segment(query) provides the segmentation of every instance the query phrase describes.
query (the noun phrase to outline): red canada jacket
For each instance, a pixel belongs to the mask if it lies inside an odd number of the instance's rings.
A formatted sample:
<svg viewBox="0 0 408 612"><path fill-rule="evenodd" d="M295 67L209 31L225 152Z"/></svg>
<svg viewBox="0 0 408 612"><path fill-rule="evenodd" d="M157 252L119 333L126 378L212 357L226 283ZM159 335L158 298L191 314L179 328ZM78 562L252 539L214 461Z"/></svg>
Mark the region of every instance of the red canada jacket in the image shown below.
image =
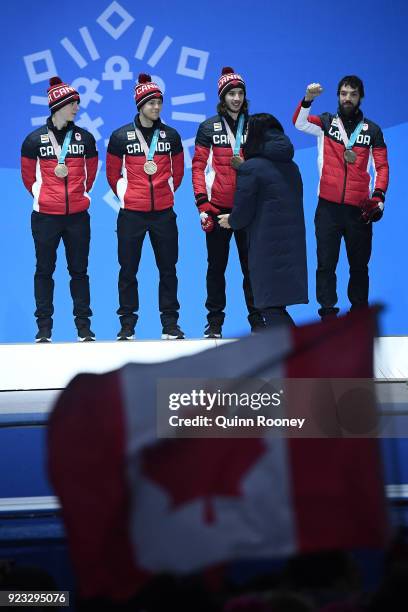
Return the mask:
<svg viewBox="0 0 408 612"><path fill-rule="evenodd" d="M197 206L210 201L215 207L232 209L236 185L236 170L231 167L232 150L229 137L223 119L220 115L216 115L201 123L198 130L195 143L195 152L192 163L192 173L193 187ZM225 118L235 136L238 122L235 121L227 114ZM247 119L244 125L242 144L246 141Z"/></svg>
<svg viewBox="0 0 408 612"><path fill-rule="evenodd" d="M153 160L157 166L157 172L152 175L145 174L144 167L146 157L141 145L138 140L133 122L126 125L113 132L109 140L106 163L107 179L111 188L120 200L122 208L139 211L163 210L174 206L174 193L180 185L184 174L184 155L180 136L176 130L166 125L159 118L150 129L141 126L138 115L135 119L136 126L142 133L149 147L155 130L159 128L159 138Z"/></svg>
<svg viewBox="0 0 408 612"><path fill-rule="evenodd" d="M304 100L298 105L293 118L293 124L300 130L318 137L318 163L320 178L318 194L320 198L334 203L358 206L365 200L374 195L384 201L389 179L389 168L387 158L387 150L380 127L370 120L365 118L360 110L350 119L342 118L342 122L349 137L359 122L363 119L363 127L352 149L358 156L354 164L346 163L343 156L345 149L337 123L337 116L329 113L324 113L318 116L310 115L310 102ZM374 185L371 184L369 171L372 163L374 170Z"/></svg>
<svg viewBox="0 0 408 612"><path fill-rule="evenodd" d="M58 215L78 213L89 208L90 200L88 193L92 187L96 176L98 161L98 155L94 138L90 132L70 122L62 130L57 130L49 117L46 124L29 134L23 142L21 153L21 171L24 184L27 189L34 198L33 209L38 212ZM68 176L64 178L56 177L54 171L58 161L48 135L48 130L53 132L58 143L62 146L66 133L72 128L73 132L65 160L68 171Z"/></svg>

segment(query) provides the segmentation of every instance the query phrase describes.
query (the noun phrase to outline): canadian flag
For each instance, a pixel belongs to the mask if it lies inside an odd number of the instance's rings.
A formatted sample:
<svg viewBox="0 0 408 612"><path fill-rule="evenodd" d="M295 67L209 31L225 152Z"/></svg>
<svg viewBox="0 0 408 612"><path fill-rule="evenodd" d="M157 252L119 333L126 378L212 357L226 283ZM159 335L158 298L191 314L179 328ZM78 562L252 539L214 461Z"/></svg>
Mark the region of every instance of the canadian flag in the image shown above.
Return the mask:
<svg viewBox="0 0 408 612"><path fill-rule="evenodd" d="M293 329L281 328L187 357L160 364L130 364L117 371L102 375L85 374L77 376L61 395L50 417L48 433L48 459L51 482L60 500L72 558L82 598L105 597L115 600L129 599L153 574L161 572L187 573L232 559L273 557L324 549L382 547L388 537L381 467L376 440L367 438L293 439L286 438L158 439L156 431L157 384L159 380L175 378L238 378L257 375L296 378L372 378L375 313L365 310L340 319Z"/></svg>

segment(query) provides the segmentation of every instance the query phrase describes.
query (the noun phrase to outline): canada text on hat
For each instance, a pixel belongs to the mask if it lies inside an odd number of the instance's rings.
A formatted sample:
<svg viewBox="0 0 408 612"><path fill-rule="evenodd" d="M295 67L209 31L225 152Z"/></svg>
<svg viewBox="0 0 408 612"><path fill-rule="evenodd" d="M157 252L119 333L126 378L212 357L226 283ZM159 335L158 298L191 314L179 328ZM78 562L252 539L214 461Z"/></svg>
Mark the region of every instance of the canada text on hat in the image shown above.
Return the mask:
<svg viewBox="0 0 408 612"><path fill-rule="evenodd" d="M77 91L71 86L63 82L58 76L49 79L50 86L48 89L48 104L52 113L70 103L76 101L80 102L80 97Z"/></svg>
<svg viewBox="0 0 408 612"><path fill-rule="evenodd" d="M238 87L242 88L245 92L245 83L241 75L235 73L234 69L230 67L224 67L222 70L222 74L218 81L218 94L220 98L227 93L227 91L233 88Z"/></svg>
<svg viewBox="0 0 408 612"><path fill-rule="evenodd" d="M159 98L163 99L162 93L158 85L151 81L151 75L141 73L138 78L138 82L135 87L135 93L134 97L136 102L137 108L139 109L148 101L154 98Z"/></svg>

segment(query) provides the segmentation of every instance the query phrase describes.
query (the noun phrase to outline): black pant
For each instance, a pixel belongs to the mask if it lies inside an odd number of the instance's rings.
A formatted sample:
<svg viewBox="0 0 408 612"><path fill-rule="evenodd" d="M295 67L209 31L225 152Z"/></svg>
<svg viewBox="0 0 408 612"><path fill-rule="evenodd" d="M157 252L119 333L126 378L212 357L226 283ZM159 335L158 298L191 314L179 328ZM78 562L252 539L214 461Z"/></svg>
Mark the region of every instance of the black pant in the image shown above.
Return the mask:
<svg viewBox="0 0 408 612"><path fill-rule="evenodd" d="M361 212L358 207L344 204L338 204L319 200L315 216L315 226L317 245L317 259L316 288L317 300L321 306L318 313L322 315L338 311L333 307L337 304L336 279L336 267L338 262L341 240L344 237L349 267L348 297L352 308L368 304L369 279L368 266L371 254L372 238L372 224L365 224L361 218Z"/></svg>
<svg viewBox="0 0 408 612"><path fill-rule="evenodd" d="M36 256L36 269L34 279L34 287L36 306L35 316L39 327L52 328L54 282L53 277L57 256L57 249L61 238L64 242L68 271L71 277L70 290L73 302L73 311L76 326L80 328L89 324L89 317L93 315L90 306L89 278L87 273L90 238L90 218L87 211L68 215L59 215L45 214L33 211L31 217L31 227L34 240Z"/></svg>
<svg viewBox="0 0 408 612"><path fill-rule="evenodd" d="M222 228L216 223L215 228L212 232L206 233L207 255L208 264L206 281L207 283L207 298L205 306L209 312L207 316L208 322L222 325L224 321L225 315L224 311L226 304L226 292L225 273L228 261L230 242L233 234L234 235L238 251L239 258L243 275L243 287L246 304L249 313L248 318L251 326L264 323L262 317L259 311L254 307L254 300L249 277L247 238L245 230L239 230L235 231Z"/></svg>
<svg viewBox="0 0 408 612"><path fill-rule="evenodd" d="M137 312L139 308L139 303L137 275L141 256L143 241L148 231L160 277L159 286L159 307L161 314L161 321L163 326L177 322L179 306L177 298L177 290L178 282L176 272L176 265L178 258L178 231L176 221L176 213L170 208L162 211L143 212L121 209L118 216L117 224L118 246L118 257L120 268L118 285L120 306L117 313L120 317L121 325L125 324L134 327L138 319Z"/></svg>

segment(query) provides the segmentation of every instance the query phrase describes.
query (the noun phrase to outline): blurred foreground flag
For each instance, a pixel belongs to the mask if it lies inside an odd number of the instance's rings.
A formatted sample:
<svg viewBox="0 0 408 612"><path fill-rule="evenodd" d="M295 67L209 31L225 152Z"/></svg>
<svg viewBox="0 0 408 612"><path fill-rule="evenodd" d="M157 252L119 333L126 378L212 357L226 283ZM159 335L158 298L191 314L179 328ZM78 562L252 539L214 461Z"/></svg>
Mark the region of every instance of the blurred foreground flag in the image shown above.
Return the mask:
<svg viewBox="0 0 408 612"><path fill-rule="evenodd" d="M159 364L131 364L105 375L81 374L74 379L60 397L49 420L48 456L50 480L61 503L71 556L82 597L105 597L115 600L130 598L153 573L188 573L232 559L270 558L321 549L383 547L387 533L384 493L377 441L371 438L298 438L278 437L159 439L157 435L157 382L166 379L240 379L255 376L269 380L273 378L313 378L372 379L375 311L364 310L333 321L292 329L276 329L194 355ZM324 393L315 400L323 404L327 399ZM324 414L325 405L320 405L317 410Z"/></svg>

